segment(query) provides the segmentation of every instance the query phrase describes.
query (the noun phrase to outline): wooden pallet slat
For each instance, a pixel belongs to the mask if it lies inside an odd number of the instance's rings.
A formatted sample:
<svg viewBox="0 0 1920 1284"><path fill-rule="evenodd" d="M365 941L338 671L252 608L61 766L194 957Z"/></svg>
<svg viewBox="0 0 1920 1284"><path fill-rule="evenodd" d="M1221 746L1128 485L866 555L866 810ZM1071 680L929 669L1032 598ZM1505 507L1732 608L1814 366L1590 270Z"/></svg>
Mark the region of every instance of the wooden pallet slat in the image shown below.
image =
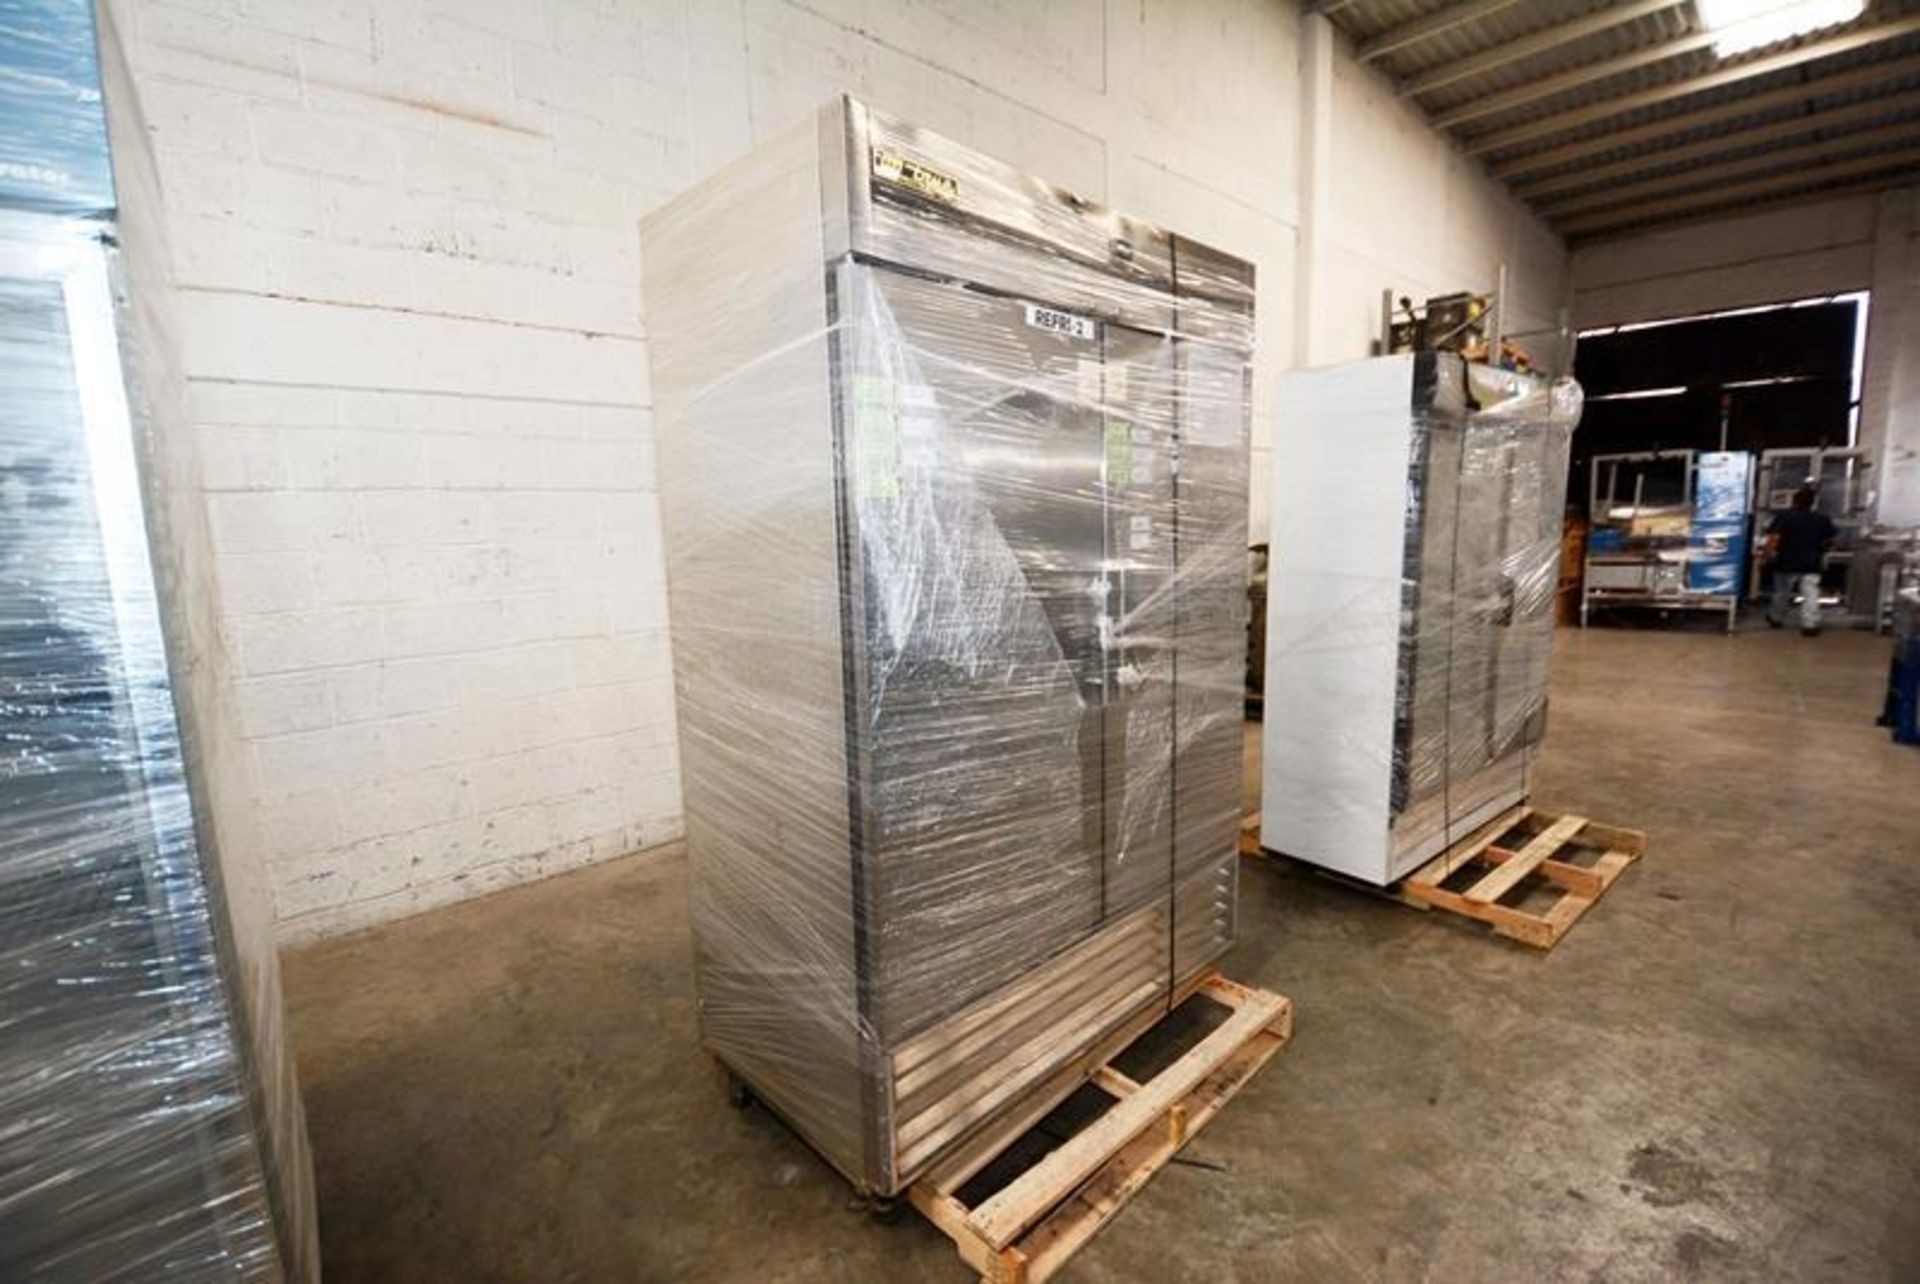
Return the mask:
<svg viewBox="0 0 1920 1284"><path fill-rule="evenodd" d="M1115 1100L1110 1109L971 1209L961 1200L958 1188L971 1176L1020 1136L996 1132L997 1148L990 1154L971 1153L923 1178L909 1189L909 1201L954 1242L963 1259L993 1284L1038 1284L1053 1274L1137 1193L1289 1039L1292 1003L1283 996L1238 985L1212 972L1185 989L1184 995L1199 993L1231 1009L1227 1019L1160 1072L1140 1082L1107 1063L1145 1030L1129 1021L1130 1037L1073 1067L1072 1084L1091 1083Z"/></svg>
<svg viewBox="0 0 1920 1284"><path fill-rule="evenodd" d="M1515 886L1577 833L1587 822L1585 817L1571 815L1558 818L1545 830L1531 839L1511 859L1501 862L1479 880L1465 893L1468 899L1484 903L1496 901Z"/></svg>

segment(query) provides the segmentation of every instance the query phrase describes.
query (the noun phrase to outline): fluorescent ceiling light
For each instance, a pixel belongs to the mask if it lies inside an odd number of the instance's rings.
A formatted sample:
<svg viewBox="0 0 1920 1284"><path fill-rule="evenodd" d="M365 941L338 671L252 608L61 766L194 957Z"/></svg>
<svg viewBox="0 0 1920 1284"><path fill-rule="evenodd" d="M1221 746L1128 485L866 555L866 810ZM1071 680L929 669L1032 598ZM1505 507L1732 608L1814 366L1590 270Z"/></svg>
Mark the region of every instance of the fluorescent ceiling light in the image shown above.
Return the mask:
<svg viewBox="0 0 1920 1284"><path fill-rule="evenodd" d="M1673 386L1586 396L1585 400L1591 402L1600 401L1663 398L1684 395L1688 389L1683 386Z"/></svg>
<svg viewBox="0 0 1920 1284"><path fill-rule="evenodd" d="M1777 376L1728 382L1721 385L1724 390L1793 384L1812 381L1816 376Z"/></svg>
<svg viewBox="0 0 1920 1284"><path fill-rule="evenodd" d="M1853 21L1865 10L1865 0L1694 0L1704 27L1716 35L1713 48L1722 59L1781 42L1815 31Z"/></svg>

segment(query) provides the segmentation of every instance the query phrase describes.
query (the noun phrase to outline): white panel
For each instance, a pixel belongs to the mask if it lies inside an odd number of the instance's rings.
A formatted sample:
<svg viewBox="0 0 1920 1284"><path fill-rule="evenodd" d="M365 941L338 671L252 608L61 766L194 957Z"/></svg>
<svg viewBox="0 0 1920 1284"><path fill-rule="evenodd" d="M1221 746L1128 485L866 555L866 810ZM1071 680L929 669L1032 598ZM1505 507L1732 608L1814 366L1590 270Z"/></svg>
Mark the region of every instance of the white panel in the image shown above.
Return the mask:
<svg viewBox="0 0 1920 1284"><path fill-rule="evenodd" d="M1262 799L1262 845L1375 883L1387 880L1389 800L1399 648L1414 357L1367 360L1282 376L1273 453Z"/></svg>

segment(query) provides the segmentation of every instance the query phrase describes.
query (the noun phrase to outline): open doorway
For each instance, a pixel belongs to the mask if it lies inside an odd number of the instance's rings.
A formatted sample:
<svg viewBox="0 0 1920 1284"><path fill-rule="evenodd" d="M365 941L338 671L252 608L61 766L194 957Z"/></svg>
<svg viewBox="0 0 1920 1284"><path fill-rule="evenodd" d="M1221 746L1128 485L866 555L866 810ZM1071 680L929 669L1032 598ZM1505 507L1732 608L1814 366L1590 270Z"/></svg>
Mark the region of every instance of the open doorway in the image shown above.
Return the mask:
<svg viewBox="0 0 1920 1284"><path fill-rule="evenodd" d="M1731 628L1739 601L1766 591L1760 564L1761 534L1801 487L1811 486L1842 535L1822 577L1822 598L1837 605L1847 594L1848 535L1862 525L1875 497L1871 462L1857 448L1869 297L1864 290L1764 306L1588 330L1580 334L1575 368L1588 400L1573 446L1574 520L1587 524L1584 606L1684 608L1723 613Z"/></svg>

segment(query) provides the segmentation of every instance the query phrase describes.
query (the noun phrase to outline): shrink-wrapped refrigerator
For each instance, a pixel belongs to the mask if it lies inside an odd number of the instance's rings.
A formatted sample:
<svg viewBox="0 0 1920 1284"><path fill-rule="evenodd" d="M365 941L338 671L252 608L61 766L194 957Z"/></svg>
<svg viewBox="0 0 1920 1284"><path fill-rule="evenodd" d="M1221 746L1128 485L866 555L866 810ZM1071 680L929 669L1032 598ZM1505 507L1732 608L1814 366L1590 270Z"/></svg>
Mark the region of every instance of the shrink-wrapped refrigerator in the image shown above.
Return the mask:
<svg viewBox="0 0 1920 1284"><path fill-rule="evenodd" d="M319 1271L307 1142L279 998L271 897L255 853L215 843L208 757L233 751L216 718L223 671L214 650L205 515L172 357L158 192L125 69L104 15L98 45L86 2L50 0L9 7L0 64L0 552L0 1062L0 1279L65 1284L181 1280L314 1282Z"/></svg>
<svg viewBox="0 0 1920 1284"><path fill-rule="evenodd" d="M1107 210L926 131L844 99L758 149L645 221L643 259L703 1039L727 1066L863 1190L886 1196L980 1127L1024 1105L1066 1063L1142 1010L1166 1005L1232 938L1245 636L1245 501L1252 272L1245 262Z"/></svg>
<svg viewBox="0 0 1920 1284"><path fill-rule="evenodd" d="M1527 796L1530 758L1542 733L1570 439L1581 405L1577 384L1468 363L1451 354L1426 352L1370 359L1282 376L1273 449L1261 818L1261 845L1375 884L1391 883Z"/></svg>

